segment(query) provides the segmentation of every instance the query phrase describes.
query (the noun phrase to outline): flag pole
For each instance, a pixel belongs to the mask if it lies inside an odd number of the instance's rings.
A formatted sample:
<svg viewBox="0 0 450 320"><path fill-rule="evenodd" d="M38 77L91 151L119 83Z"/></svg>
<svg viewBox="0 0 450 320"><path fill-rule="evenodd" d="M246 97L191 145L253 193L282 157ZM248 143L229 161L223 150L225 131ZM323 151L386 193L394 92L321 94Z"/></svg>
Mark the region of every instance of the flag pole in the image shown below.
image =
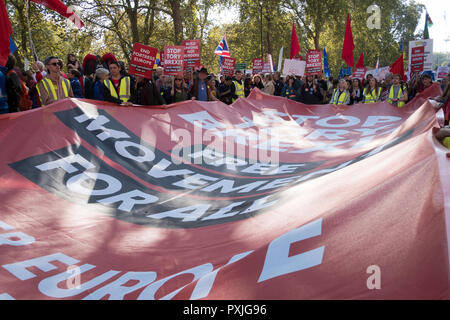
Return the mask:
<svg viewBox="0 0 450 320"><path fill-rule="evenodd" d="M29 16L29 4L30 6L29 0L25 1L26 16L28 27L28 32L30 45L30 49L33 56L33 58L36 63L37 59L38 61L36 52L33 41L32 42L31 26ZM26 56L26 53L24 53L24 56Z"/></svg>

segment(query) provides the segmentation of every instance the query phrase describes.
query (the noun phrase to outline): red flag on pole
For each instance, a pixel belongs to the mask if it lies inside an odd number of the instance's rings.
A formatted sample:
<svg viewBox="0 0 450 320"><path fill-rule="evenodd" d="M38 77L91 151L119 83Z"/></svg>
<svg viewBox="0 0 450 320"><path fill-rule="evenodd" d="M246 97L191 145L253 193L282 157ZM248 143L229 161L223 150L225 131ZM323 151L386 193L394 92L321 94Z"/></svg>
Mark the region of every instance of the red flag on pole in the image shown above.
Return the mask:
<svg viewBox="0 0 450 320"><path fill-rule="evenodd" d="M292 59L296 56L300 54L300 47L296 31L295 25L293 22L292 26L291 43L290 55L290 59Z"/></svg>
<svg viewBox="0 0 450 320"><path fill-rule="evenodd" d="M363 68L364 66L364 59L363 52L361 52L360 56L355 66L355 68Z"/></svg>
<svg viewBox="0 0 450 320"><path fill-rule="evenodd" d="M67 7L62 1L58 0L30 0L36 3L41 4L47 7L47 8L56 12L72 21L78 29L80 29L85 26L84 25L83 21L79 18L77 14L74 13L72 9Z"/></svg>
<svg viewBox="0 0 450 320"><path fill-rule="evenodd" d="M0 65L3 66L6 64L10 52L9 48L10 44L10 35L12 34L12 30L10 22L8 16L5 4L3 0L0 0L0 56Z"/></svg>
<svg viewBox="0 0 450 320"><path fill-rule="evenodd" d="M390 66L390 72L395 75L396 74L400 74L403 80L406 81L407 79L404 72L404 67L403 56L403 52L400 57Z"/></svg>
<svg viewBox="0 0 450 320"><path fill-rule="evenodd" d="M347 17L347 21L346 26L345 35L342 52L342 59L351 67L353 67L354 63L353 53L354 47L352 32L351 27L350 16L348 13Z"/></svg>

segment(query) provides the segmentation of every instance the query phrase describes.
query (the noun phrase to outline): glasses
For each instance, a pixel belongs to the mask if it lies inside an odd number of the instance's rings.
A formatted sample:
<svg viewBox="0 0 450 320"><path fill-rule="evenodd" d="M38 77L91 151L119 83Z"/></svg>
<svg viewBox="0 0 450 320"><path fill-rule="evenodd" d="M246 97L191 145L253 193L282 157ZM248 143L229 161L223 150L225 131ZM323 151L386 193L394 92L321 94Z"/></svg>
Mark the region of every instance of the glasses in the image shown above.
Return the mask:
<svg viewBox="0 0 450 320"><path fill-rule="evenodd" d="M56 66L60 66L62 65L57 62L53 62L55 63L49 63L49 65Z"/></svg>
<svg viewBox="0 0 450 320"><path fill-rule="evenodd" d="M182 81L182 79L175 79L175 81Z"/></svg>

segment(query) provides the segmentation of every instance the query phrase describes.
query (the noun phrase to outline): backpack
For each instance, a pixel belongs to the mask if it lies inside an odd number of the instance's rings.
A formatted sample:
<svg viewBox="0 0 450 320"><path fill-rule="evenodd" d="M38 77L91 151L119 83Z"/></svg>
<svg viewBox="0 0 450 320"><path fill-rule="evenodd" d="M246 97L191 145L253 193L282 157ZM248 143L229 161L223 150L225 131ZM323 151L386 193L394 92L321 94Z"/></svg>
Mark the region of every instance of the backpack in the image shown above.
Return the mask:
<svg viewBox="0 0 450 320"><path fill-rule="evenodd" d="M25 84L13 69L11 69L8 73L8 77L11 73L15 73L17 76L20 83L21 89L20 95L19 110L22 111L30 110L32 108L32 104L33 104L28 94L28 90Z"/></svg>

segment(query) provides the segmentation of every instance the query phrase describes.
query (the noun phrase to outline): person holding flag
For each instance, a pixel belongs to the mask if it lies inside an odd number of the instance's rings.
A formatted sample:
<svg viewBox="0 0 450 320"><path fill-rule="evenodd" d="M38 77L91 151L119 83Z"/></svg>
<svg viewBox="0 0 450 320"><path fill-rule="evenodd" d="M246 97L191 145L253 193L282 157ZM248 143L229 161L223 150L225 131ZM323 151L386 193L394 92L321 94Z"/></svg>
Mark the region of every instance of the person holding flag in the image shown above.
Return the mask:
<svg viewBox="0 0 450 320"><path fill-rule="evenodd" d="M220 57L219 61L220 65L220 71L222 71L222 67L223 57L230 57L230 53L228 47L227 41L226 40L226 36L224 35L222 39L219 43L214 53Z"/></svg>

